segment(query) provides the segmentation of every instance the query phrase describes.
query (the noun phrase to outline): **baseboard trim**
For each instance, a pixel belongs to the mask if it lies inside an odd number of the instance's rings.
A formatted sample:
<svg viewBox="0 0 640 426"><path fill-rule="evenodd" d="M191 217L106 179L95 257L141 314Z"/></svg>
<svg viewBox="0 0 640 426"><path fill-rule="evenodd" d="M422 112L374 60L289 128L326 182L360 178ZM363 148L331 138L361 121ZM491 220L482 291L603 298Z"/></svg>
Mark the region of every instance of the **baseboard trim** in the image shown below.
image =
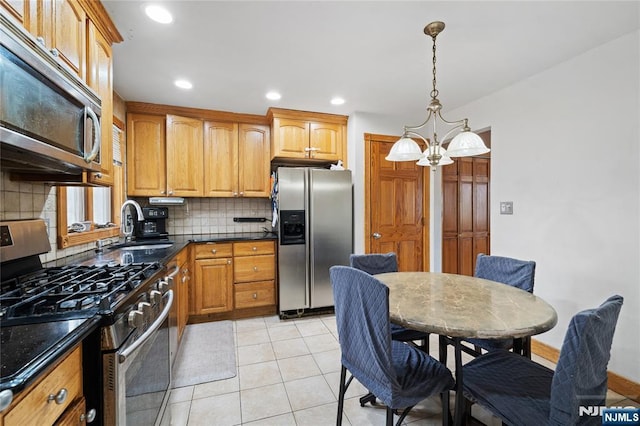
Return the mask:
<svg viewBox="0 0 640 426"><path fill-rule="evenodd" d="M608 387L615 392L637 402L640 402L640 384L608 370ZM552 362L557 363L559 356L559 350L551 346L536 340L532 338L531 345L532 353L537 355Z"/></svg>

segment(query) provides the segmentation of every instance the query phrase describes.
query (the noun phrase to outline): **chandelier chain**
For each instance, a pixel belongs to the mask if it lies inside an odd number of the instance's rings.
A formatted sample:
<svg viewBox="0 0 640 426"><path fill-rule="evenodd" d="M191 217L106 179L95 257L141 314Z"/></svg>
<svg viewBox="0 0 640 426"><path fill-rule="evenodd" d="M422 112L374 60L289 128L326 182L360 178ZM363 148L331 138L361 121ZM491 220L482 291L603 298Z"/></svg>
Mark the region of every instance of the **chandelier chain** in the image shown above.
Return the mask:
<svg viewBox="0 0 640 426"><path fill-rule="evenodd" d="M437 89L436 88L436 36L432 36L433 41L432 52L432 75L433 73L432 86L433 88L430 95L432 99L436 99L439 93Z"/></svg>

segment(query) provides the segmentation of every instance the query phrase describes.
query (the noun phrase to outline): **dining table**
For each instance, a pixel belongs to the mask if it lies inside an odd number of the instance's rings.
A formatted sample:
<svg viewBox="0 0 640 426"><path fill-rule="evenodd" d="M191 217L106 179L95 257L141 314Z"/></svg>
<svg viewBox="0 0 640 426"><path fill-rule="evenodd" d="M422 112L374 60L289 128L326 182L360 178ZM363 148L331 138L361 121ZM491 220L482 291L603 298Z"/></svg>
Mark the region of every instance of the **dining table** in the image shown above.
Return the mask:
<svg viewBox="0 0 640 426"><path fill-rule="evenodd" d="M407 328L440 335L440 360L443 361L443 345L450 341L454 347L455 361L455 392L454 425L460 425L463 421L464 409L462 355L462 341L470 338L493 339L521 339L548 331L557 324L557 314L553 307L541 298L524 290L501 283L471 276L431 272L392 272L374 275L389 288L389 310L391 322Z"/></svg>

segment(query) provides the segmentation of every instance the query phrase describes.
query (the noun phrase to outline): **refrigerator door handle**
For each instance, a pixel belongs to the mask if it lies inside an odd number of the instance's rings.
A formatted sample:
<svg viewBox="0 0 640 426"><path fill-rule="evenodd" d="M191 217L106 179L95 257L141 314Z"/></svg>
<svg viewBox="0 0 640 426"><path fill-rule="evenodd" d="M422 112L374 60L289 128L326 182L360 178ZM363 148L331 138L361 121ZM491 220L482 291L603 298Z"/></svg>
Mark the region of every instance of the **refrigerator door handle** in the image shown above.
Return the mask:
<svg viewBox="0 0 640 426"><path fill-rule="evenodd" d="M305 247L307 260L305 268L306 272L305 295L305 306L311 307L311 302L310 297L312 290L313 282L312 278L314 273L313 261L314 257L314 252L313 247L314 243L313 238L313 232L311 232L310 221L311 203L310 198L310 188L312 187L311 174L307 168L304 174L304 205L306 214L305 215L305 239L306 243Z"/></svg>

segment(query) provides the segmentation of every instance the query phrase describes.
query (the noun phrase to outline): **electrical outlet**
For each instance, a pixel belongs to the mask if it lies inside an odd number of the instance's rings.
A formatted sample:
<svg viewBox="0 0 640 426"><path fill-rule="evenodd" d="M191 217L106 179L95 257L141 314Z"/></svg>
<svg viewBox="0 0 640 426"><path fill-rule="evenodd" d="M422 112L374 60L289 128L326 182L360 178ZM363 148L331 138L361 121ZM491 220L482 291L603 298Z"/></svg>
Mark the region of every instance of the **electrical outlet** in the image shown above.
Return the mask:
<svg viewBox="0 0 640 426"><path fill-rule="evenodd" d="M513 213L513 202L511 201L503 201L505 202L500 202L500 214L505 215L512 215Z"/></svg>

